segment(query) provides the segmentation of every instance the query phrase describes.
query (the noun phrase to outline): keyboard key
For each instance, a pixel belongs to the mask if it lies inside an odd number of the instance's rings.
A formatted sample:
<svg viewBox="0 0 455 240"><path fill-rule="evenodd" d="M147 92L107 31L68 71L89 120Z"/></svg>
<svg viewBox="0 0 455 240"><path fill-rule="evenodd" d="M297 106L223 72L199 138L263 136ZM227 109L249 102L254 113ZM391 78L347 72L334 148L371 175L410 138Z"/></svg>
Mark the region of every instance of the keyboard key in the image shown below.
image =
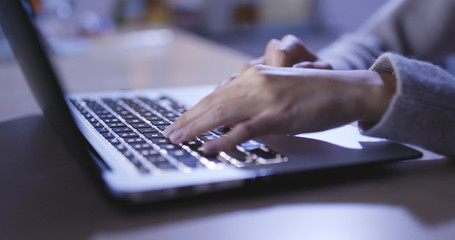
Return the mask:
<svg viewBox="0 0 455 240"><path fill-rule="evenodd" d="M102 119L114 118L114 115L110 114L98 114L99 118Z"/></svg>
<svg viewBox="0 0 455 240"><path fill-rule="evenodd" d="M118 141L120 140L116 138L112 138L110 139L106 139L113 145L119 144L122 142Z"/></svg>
<svg viewBox="0 0 455 240"><path fill-rule="evenodd" d="M247 162L251 160L248 156L248 155L242 152L235 148L232 149L227 151L224 151L226 154L230 156L239 161L243 162Z"/></svg>
<svg viewBox="0 0 455 240"><path fill-rule="evenodd" d="M129 150L122 144L115 144L114 146L117 150L121 152L125 152Z"/></svg>
<svg viewBox="0 0 455 240"><path fill-rule="evenodd" d="M126 125L122 123L107 123L108 126L112 128L119 127L125 127Z"/></svg>
<svg viewBox="0 0 455 240"><path fill-rule="evenodd" d="M146 161L148 161L153 164L156 164L160 162L168 162L168 160L162 156L158 154L159 155L153 154L151 154L144 157L148 160Z"/></svg>
<svg viewBox="0 0 455 240"><path fill-rule="evenodd" d="M205 142L209 141L213 139L219 138L219 136L214 135L210 133L208 134L204 135L206 136L202 135L198 136L198 138Z"/></svg>
<svg viewBox="0 0 455 240"><path fill-rule="evenodd" d="M199 160L195 157L187 152L181 149L179 149L175 150L169 151L169 154L175 158L180 162L181 162L185 165L192 168L195 168L199 166Z"/></svg>
<svg viewBox="0 0 455 240"><path fill-rule="evenodd" d="M150 127L148 128L143 128L137 129L140 133L144 134L149 133L157 133L159 132L155 129Z"/></svg>
<svg viewBox="0 0 455 240"><path fill-rule="evenodd" d="M182 163L186 166L192 168L197 168L201 166L203 166L196 157L195 157L191 155L187 155L182 157L181 157L177 159L178 161Z"/></svg>
<svg viewBox="0 0 455 240"><path fill-rule="evenodd" d="M142 165L141 161L137 158L135 157L132 158L128 160L132 161L130 162L133 163L135 165Z"/></svg>
<svg viewBox="0 0 455 240"><path fill-rule="evenodd" d="M164 115L165 114L171 112L169 110L162 107L158 107L154 110L156 110L160 113Z"/></svg>
<svg viewBox="0 0 455 240"><path fill-rule="evenodd" d="M136 167L139 172L144 173L149 173L149 170L144 166L140 160L136 158L131 158L133 159L129 159L132 164Z"/></svg>
<svg viewBox="0 0 455 240"><path fill-rule="evenodd" d="M94 117L92 115L86 111L82 109L83 110L79 109L81 113L86 119Z"/></svg>
<svg viewBox="0 0 455 240"><path fill-rule="evenodd" d="M137 116L132 114L124 114L126 115L121 115L122 118L126 119L130 119L137 118Z"/></svg>
<svg viewBox="0 0 455 240"><path fill-rule="evenodd" d="M168 143L170 144L158 144L160 148L167 150L172 150L177 149L180 147L177 145L172 144Z"/></svg>
<svg viewBox="0 0 455 240"><path fill-rule="evenodd" d="M177 168L169 162L158 162L154 164L155 166L156 167L163 170L174 170Z"/></svg>
<svg viewBox="0 0 455 240"><path fill-rule="evenodd" d="M153 125L159 126L160 125L170 125L169 122L162 120L159 120L155 121L151 121Z"/></svg>
<svg viewBox="0 0 455 240"><path fill-rule="evenodd" d="M156 157L160 156L159 152L153 149L147 148L145 149L143 149L138 152L143 156L147 158Z"/></svg>
<svg viewBox="0 0 455 240"><path fill-rule="evenodd" d="M152 148L152 146L150 144L146 143L136 143L138 144L133 144L132 147L137 150L148 149Z"/></svg>
<svg viewBox="0 0 455 240"><path fill-rule="evenodd" d="M94 122L96 123L91 123L93 127L98 128L104 127L104 125L103 124L99 122Z"/></svg>
<svg viewBox="0 0 455 240"><path fill-rule="evenodd" d="M216 133L218 135L224 135L230 131L231 129L232 128L228 128L223 126L221 127L220 127L216 129L212 130L212 132Z"/></svg>
<svg viewBox="0 0 455 240"><path fill-rule="evenodd" d="M93 112L97 114L96 115L100 116L101 115L105 115L110 114L109 111L108 111L103 108L104 109L96 110Z"/></svg>
<svg viewBox="0 0 455 240"><path fill-rule="evenodd" d="M126 119L126 123L127 122L131 124L138 123L145 123L143 121L138 118L133 118L135 119Z"/></svg>
<svg viewBox="0 0 455 240"><path fill-rule="evenodd" d="M131 159L135 158L134 154L130 151L125 151L122 153L127 159Z"/></svg>
<svg viewBox="0 0 455 240"><path fill-rule="evenodd" d="M266 147L260 147L262 148L253 149L255 150L250 150L249 152L258 156L265 159L272 159L276 158L280 156L280 154Z"/></svg>
<svg viewBox="0 0 455 240"><path fill-rule="evenodd" d="M155 132L157 133L148 133L144 134L145 137L149 139L161 138L165 138L164 137L161 133Z"/></svg>
<svg viewBox="0 0 455 240"><path fill-rule="evenodd" d="M168 125L163 125L157 126L157 128L163 131L171 124L166 124Z"/></svg>
<svg viewBox="0 0 455 240"><path fill-rule="evenodd" d="M104 127L99 127L95 129L100 133L107 133L108 131L108 129Z"/></svg>
<svg viewBox="0 0 455 240"><path fill-rule="evenodd" d="M119 115L123 116L132 114L130 111L126 110L122 110L116 113L120 114Z"/></svg>
<svg viewBox="0 0 455 240"><path fill-rule="evenodd" d="M135 133L133 132L126 132L124 133L118 133L118 135L122 138L134 138L139 136Z"/></svg>
<svg viewBox="0 0 455 240"><path fill-rule="evenodd" d="M177 114L170 112L167 113L163 115L167 118L176 118L179 116Z"/></svg>
<svg viewBox="0 0 455 240"><path fill-rule="evenodd" d="M157 116L155 114L149 111L141 113L142 116L146 117Z"/></svg>
<svg viewBox="0 0 455 240"><path fill-rule="evenodd" d="M151 116L147 116L144 118L150 121L159 121L163 119L155 115Z"/></svg>
<svg viewBox="0 0 455 240"><path fill-rule="evenodd" d="M133 108L134 110L140 113L148 112L149 111L145 108L141 107L137 107Z"/></svg>
<svg viewBox="0 0 455 240"><path fill-rule="evenodd" d="M211 158L215 159L212 161L217 162L219 162L216 159L217 155L207 155L203 152L201 146L202 148L202 143L198 140L194 140L183 144L187 145L192 150L196 152L203 157L207 158L208 159L213 159Z"/></svg>
<svg viewBox="0 0 455 240"><path fill-rule="evenodd" d="M175 170L178 169L167 160L167 159L160 155L156 156L157 155L151 155L146 157L146 159L156 167L163 170Z"/></svg>
<svg viewBox="0 0 455 240"><path fill-rule="evenodd" d="M250 140L248 141L247 141L241 144L241 145L244 149L248 151L256 149L261 147L265 145L254 140Z"/></svg>
<svg viewBox="0 0 455 240"><path fill-rule="evenodd" d="M187 110L187 109L183 107L178 107L180 108L175 108L176 111L182 114L186 112Z"/></svg>
<svg viewBox="0 0 455 240"><path fill-rule="evenodd" d="M199 149L202 145L202 143L201 142L196 140L191 140L193 141L190 141L186 143L183 144L186 145L192 150L195 151L200 151L200 149Z"/></svg>
<svg viewBox="0 0 455 240"><path fill-rule="evenodd" d="M123 139L126 140L124 141L130 144L145 143L145 141L141 138L137 137L139 138L127 138Z"/></svg>
<svg viewBox="0 0 455 240"><path fill-rule="evenodd" d="M141 128L148 128L151 126L145 123L132 123L134 124L130 124L136 129Z"/></svg>
<svg viewBox="0 0 455 240"><path fill-rule="evenodd" d="M116 123L120 122L120 120L116 118L112 118L108 119L104 119L102 120L106 123Z"/></svg>
<svg viewBox="0 0 455 240"><path fill-rule="evenodd" d="M126 127L118 127L116 128L112 128L113 131L117 133L126 132L132 132L132 130L130 128Z"/></svg>
<svg viewBox="0 0 455 240"><path fill-rule="evenodd" d="M177 117L169 117L168 120L172 122L174 122L179 118Z"/></svg>
<svg viewBox="0 0 455 240"><path fill-rule="evenodd" d="M156 144L169 144L171 143L168 139L164 137L159 137L161 138L152 138L151 141Z"/></svg>
<svg viewBox="0 0 455 240"><path fill-rule="evenodd" d="M110 108L112 109L112 110L117 113L121 115L124 115L130 113L129 111L128 111L124 108L120 106L114 106Z"/></svg>
<svg viewBox="0 0 455 240"><path fill-rule="evenodd" d="M146 174L144 173L149 173L149 171L146 167L142 165L142 163L138 165L136 165L136 166L139 172L143 173Z"/></svg>
<svg viewBox="0 0 455 240"><path fill-rule="evenodd" d="M226 163L225 159L223 158L219 155L218 155L214 157L212 156L213 157L206 156L208 157L204 157L209 161L217 164Z"/></svg>
<svg viewBox="0 0 455 240"><path fill-rule="evenodd" d="M91 123L95 123L99 122L97 119L92 117L93 118L87 118L87 120Z"/></svg>
<svg viewBox="0 0 455 240"><path fill-rule="evenodd" d="M102 136L107 139L115 138L115 135L111 134L113 133L107 132L105 133L101 133Z"/></svg>

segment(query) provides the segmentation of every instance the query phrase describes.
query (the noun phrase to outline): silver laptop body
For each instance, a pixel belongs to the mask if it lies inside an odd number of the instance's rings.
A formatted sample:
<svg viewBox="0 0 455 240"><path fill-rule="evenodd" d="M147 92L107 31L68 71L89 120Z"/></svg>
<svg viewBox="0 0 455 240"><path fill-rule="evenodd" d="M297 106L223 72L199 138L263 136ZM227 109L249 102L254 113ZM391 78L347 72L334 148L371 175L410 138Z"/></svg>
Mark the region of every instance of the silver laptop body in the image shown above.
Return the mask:
<svg viewBox="0 0 455 240"><path fill-rule="evenodd" d="M91 165L111 194L115 197L133 202L147 202L241 187L248 181L270 176L276 176L294 173L304 174L311 171L318 171L339 168L341 172L344 167L378 164L419 157L420 153L399 143L362 136L354 126L348 125L323 132L290 136L286 135L270 136L246 142L231 151L223 152L216 156L203 156L199 147L203 142L223 135L228 129L221 127L208 132L187 143L178 146L170 143L161 134L162 130L187 109L212 90L214 86L206 86L128 91L70 94L65 94L37 34L20 1L0 0L0 23L11 45L17 60L45 116L83 165Z"/></svg>

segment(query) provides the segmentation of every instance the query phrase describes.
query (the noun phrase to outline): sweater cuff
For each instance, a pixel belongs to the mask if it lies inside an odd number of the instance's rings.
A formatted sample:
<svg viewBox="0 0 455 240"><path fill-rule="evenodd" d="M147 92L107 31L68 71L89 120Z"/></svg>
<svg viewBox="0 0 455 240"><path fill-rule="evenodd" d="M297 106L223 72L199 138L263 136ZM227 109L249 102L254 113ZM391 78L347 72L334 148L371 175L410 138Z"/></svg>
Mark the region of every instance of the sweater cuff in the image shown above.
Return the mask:
<svg viewBox="0 0 455 240"><path fill-rule="evenodd" d="M455 93L455 78L439 67L429 63L407 58L396 54L386 53L379 57L370 69L377 72L393 74L395 75L397 82L396 92L391 101L388 108L379 122L375 124L371 124L360 122L359 126L365 135L389 139L397 141L415 144L445 155L455 156L455 150L449 150L452 148L451 143L455 137L455 128L452 127L455 120L455 107L453 94Z"/></svg>

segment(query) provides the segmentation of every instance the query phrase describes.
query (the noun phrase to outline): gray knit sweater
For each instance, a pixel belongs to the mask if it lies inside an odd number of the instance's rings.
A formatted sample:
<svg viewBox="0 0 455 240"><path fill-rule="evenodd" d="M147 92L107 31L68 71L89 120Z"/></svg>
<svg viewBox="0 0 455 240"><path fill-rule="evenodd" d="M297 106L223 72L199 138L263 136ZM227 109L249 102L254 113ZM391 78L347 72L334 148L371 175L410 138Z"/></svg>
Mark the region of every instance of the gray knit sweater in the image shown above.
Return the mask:
<svg viewBox="0 0 455 240"><path fill-rule="evenodd" d="M397 91L381 120L374 124L361 124L365 134L418 145L450 157L455 158L455 77L437 66L426 61L438 61L448 54L455 52L455 0L392 0L381 9L365 24L356 32L342 37L330 46L320 52L319 56L330 63L336 69L368 69L388 73L393 73L397 79Z"/></svg>

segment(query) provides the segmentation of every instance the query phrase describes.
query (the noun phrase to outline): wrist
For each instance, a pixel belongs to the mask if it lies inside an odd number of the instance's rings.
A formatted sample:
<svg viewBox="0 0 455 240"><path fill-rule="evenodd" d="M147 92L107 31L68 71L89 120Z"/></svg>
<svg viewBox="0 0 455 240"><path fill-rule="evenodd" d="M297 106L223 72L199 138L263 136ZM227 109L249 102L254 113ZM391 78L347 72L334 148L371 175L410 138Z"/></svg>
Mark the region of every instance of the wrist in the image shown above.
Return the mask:
<svg viewBox="0 0 455 240"><path fill-rule="evenodd" d="M366 83L362 92L359 99L361 108L359 120L373 124L379 122L389 106L390 102L396 91L396 79L393 74L381 73L374 71L366 71L365 74L366 79L365 80Z"/></svg>

